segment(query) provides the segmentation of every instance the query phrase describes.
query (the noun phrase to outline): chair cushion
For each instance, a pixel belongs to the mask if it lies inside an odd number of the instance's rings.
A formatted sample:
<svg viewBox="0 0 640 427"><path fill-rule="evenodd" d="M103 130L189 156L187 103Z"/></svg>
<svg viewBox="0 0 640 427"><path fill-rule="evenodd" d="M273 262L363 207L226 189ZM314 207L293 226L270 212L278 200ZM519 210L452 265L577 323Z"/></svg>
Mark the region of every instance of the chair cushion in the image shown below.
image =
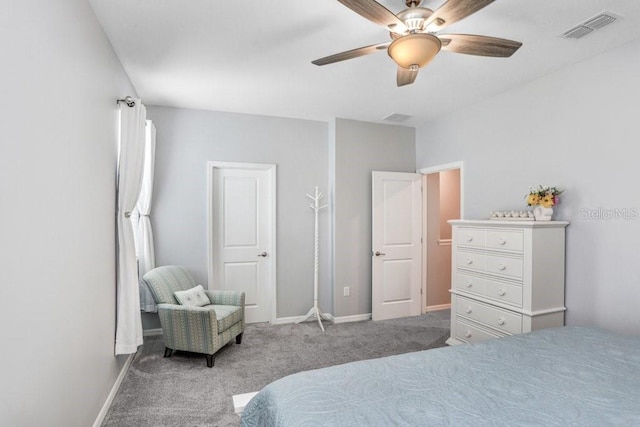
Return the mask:
<svg viewBox="0 0 640 427"><path fill-rule="evenodd" d="M211 304L211 302L205 293L201 284L195 287L184 291L178 291L174 292L174 295L179 304L185 306L191 306L200 307Z"/></svg>
<svg viewBox="0 0 640 427"><path fill-rule="evenodd" d="M216 314L218 326L218 333L221 333L240 321L241 321L243 312L241 307L237 306L223 305L213 305Z"/></svg>

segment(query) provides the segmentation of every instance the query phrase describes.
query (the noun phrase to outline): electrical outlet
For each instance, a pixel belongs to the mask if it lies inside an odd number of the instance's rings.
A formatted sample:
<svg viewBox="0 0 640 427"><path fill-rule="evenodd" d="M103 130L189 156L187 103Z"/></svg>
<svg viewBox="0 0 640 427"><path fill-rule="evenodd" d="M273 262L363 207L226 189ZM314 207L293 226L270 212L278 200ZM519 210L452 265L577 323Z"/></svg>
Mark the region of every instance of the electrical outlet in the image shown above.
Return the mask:
<svg viewBox="0 0 640 427"><path fill-rule="evenodd" d="M350 296L350 287L346 286L348 287L344 287L343 294L346 297Z"/></svg>

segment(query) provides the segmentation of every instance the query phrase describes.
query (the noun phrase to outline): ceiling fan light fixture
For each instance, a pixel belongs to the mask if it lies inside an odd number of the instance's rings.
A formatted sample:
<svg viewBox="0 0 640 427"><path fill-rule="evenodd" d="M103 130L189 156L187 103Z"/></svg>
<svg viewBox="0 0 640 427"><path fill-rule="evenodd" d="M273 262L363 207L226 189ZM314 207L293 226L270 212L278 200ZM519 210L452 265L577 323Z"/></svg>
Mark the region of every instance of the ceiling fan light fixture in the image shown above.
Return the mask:
<svg viewBox="0 0 640 427"><path fill-rule="evenodd" d="M400 67L411 70L424 67L427 64L435 57L440 50L442 45L440 39L434 35L422 33L417 33L401 37L393 41L388 48L388 54Z"/></svg>
<svg viewBox="0 0 640 427"><path fill-rule="evenodd" d="M407 29L409 33L420 32L424 32L425 24L434 12L430 9L421 7L411 7L411 8L404 10L400 12L396 15L400 20L404 22Z"/></svg>

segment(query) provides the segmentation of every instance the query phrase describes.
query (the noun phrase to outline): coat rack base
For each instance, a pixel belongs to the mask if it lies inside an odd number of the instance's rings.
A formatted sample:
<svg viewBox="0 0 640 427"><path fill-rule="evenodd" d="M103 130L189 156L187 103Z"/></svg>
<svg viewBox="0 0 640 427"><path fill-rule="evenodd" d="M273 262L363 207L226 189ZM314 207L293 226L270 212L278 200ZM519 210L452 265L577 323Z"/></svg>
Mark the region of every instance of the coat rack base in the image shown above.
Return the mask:
<svg viewBox="0 0 640 427"><path fill-rule="evenodd" d="M300 323L306 321L311 318L316 318L319 325L322 331L324 332L324 327L322 323L322 319L330 321L329 317L321 312L317 305L314 305L303 318L299 319L294 323Z"/></svg>

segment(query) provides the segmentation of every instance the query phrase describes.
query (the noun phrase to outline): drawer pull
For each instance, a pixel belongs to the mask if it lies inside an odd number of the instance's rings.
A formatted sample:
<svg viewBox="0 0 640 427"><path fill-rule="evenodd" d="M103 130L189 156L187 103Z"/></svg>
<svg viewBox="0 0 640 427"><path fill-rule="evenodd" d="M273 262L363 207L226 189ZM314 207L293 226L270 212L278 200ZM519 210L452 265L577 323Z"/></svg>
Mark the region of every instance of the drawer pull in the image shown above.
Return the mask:
<svg viewBox="0 0 640 427"><path fill-rule="evenodd" d="M506 265L503 264L499 264L498 267L499 270L502 271L506 270Z"/></svg>
<svg viewBox="0 0 640 427"><path fill-rule="evenodd" d="M503 318L499 318L497 321L498 325L502 325L501 326L505 324L505 320Z"/></svg>
<svg viewBox="0 0 640 427"><path fill-rule="evenodd" d="M474 236L468 235L467 234L466 241L469 242L473 241L473 237Z"/></svg>
<svg viewBox="0 0 640 427"><path fill-rule="evenodd" d="M471 338L472 335L470 331L466 331L464 335L466 339L467 338Z"/></svg>
<svg viewBox="0 0 640 427"><path fill-rule="evenodd" d="M466 281L466 283L465 283L467 288L471 288L473 285L474 284L470 281Z"/></svg>
<svg viewBox="0 0 640 427"><path fill-rule="evenodd" d="M467 258L466 260L466 264L469 265L473 264L473 259Z"/></svg>
<svg viewBox="0 0 640 427"><path fill-rule="evenodd" d="M506 239L505 239L502 237L501 237L498 242L501 245L505 245L506 243Z"/></svg>
<svg viewBox="0 0 640 427"><path fill-rule="evenodd" d="M505 290L501 289L499 290L497 291L499 292L497 292L499 296L504 296L506 294Z"/></svg>
<svg viewBox="0 0 640 427"><path fill-rule="evenodd" d="M473 312L472 311L471 307L466 307L465 312L465 313L469 314Z"/></svg>

